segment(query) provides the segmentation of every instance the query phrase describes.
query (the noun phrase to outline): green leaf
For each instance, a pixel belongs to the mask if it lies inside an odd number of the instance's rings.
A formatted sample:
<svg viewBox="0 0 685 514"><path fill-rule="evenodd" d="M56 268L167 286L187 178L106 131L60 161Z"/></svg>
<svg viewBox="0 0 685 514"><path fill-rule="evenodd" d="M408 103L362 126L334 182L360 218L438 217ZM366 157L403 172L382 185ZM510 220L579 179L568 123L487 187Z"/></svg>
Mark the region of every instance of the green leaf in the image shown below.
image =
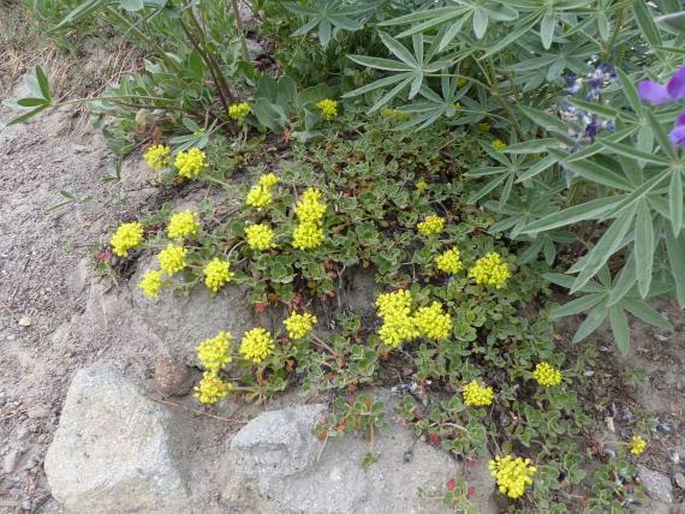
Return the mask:
<svg viewBox="0 0 685 514"><path fill-rule="evenodd" d="M674 170L672 173L669 190L669 206L670 218L674 236L677 236L681 231L684 223L684 217L683 206L685 199L683 192L682 172L679 170Z"/></svg>
<svg viewBox="0 0 685 514"><path fill-rule="evenodd" d="M141 10L144 8L143 0L119 0L119 6L123 9L129 12L133 12Z"/></svg>
<svg viewBox="0 0 685 514"><path fill-rule="evenodd" d="M653 223L649 206L646 200L643 199L638 202L637 214L635 224L635 239L634 248L638 287L641 297L645 298L649 292L652 278L653 263L654 257L654 232Z"/></svg>
<svg viewBox="0 0 685 514"><path fill-rule="evenodd" d="M540 26L540 36L543 47L545 50L549 50L552 44L555 29L557 24L555 14L553 9L548 9L543 16Z"/></svg>
<svg viewBox="0 0 685 514"><path fill-rule="evenodd" d="M645 322L664 330L672 330L673 328L670 322L665 317L650 306L645 301L635 298L625 298L622 304L630 313L639 318Z"/></svg>
<svg viewBox="0 0 685 514"><path fill-rule="evenodd" d="M56 25L46 32L48 34L52 34L65 28L73 23L77 22L86 16L113 2L113 0L86 0L71 11Z"/></svg>
<svg viewBox="0 0 685 514"><path fill-rule="evenodd" d="M581 270L571 289L571 293L575 293L593 277L608 260L624 243L624 238L633 224L633 220L635 216L636 207L632 206L614 221L595 246L583 259L578 266Z"/></svg>
<svg viewBox="0 0 685 514"><path fill-rule="evenodd" d="M615 119L619 117L619 113L617 110L610 107L606 105L600 104L596 102L591 102L579 99L569 98L569 103L584 110L606 117L610 118Z"/></svg>
<svg viewBox="0 0 685 514"><path fill-rule="evenodd" d="M635 113L643 113L643 107L636 89L634 82L620 67L616 67L617 75L621 84L621 87Z"/></svg>
<svg viewBox="0 0 685 514"><path fill-rule="evenodd" d="M42 94L45 99L50 103L52 99L49 85L49 81L47 76L41 66L36 66L35 71L36 77Z"/></svg>
<svg viewBox="0 0 685 514"><path fill-rule="evenodd" d="M20 98L22 99L17 99L15 103L19 107L26 108L30 108L44 105L48 104L47 100L43 98Z"/></svg>
<svg viewBox="0 0 685 514"><path fill-rule="evenodd" d="M673 235L671 231L665 230L667 252L671 268L671 272L675 285L676 293L676 297L681 308L685 308L685 259L682 257L685 256L685 234L681 232L677 237Z"/></svg>
<svg viewBox="0 0 685 514"><path fill-rule="evenodd" d="M599 327L606 318L608 311L607 307L605 303L602 303L594 308L587 316L574 335L572 342L575 343L582 341Z"/></svg>
<svg viewBox="0 0 685 514"><path fill-rule="evenodd" d="M554 130L559 133L566 134L568 129L567 125L558 117L552 115L544 111L523 105L519 105L518 107L530 120L547 130Z"/></svg>
<svg viewBox="0 0 685 514"><path fill-rule="evenodd" d="M649 9L645 0L639 0L632 6L636 21L644 38L653 46L659 46L663 44L660 34L649 11Z"/></svg>
<svg viewBox="0 0 685 514"><path fill-rule="evenodd" d="M473 28L474 34L478 40L483 38L487 30L488 26L488 12L484 8L480 7L476 7L473 14Z"/></svg>
<svg viewBox="0 0 685 514"><path fill-rule="evenodd" d="M558 140L553 138L547 138L543 139L537 139L509 145L503 152L507 154L539 154L546 151L550 147L555 147L559 146Z"/></svg>
<svg viewBox="0 0 685 514"><path fill-rule="evenodd" d="M608 198L602 198L594 200L548 215L525 226L521 233L528 234L533 234L550 230L589 219L598 219L611 210L625 197L622 196Z"/></svg>
<svg viewBox="0 0 685 514"><path fill-rule="evenodd" d="M568 289L573 285L574 278L570 276L558 273L546 273L542 275L545 279L561 287ZM598 292L602 292L604 290L594 282L590 282L581 289L581 292L592 293Z"/></svg>
<svg viewBox="0 0 685 514"><path fill-rule="evenodd" d="M43 104L45 105L40 106L33 110L23 114L7 122L6 126L9 126L21 123L35 116L50 106L47 104Z"/></svg>
<svg viewBox="0 0 685 514"><path fill-rule="evenodd" d="M635 253L631 252L626 262L616 278L613 284L609 298L608 305L611 306L621 301L630 291L633 287L637 279L635 264Z"/></svg>
<svg viewBox="0 0 685 514"><path fill-rule="evenodd" d="M587 159L579 161L564 161L564 165L578 175L588 180L602 184L612 188L628 191L632 191L634 188L627 180L627 179L616 171L601 165L591 160ZM550 150L551 154L557 156L558 159L563 160L565 156L564 153L554 150Z"/></svg>
<svg viewBox="0 0 685 514"><path fill-rule="evenodd" d="M609 308L609 314L610 324L614 338L620 353L624 355L628 353L630 346L630 330L626 316L623 308L617 305L615 305Z"/></svg>
<svg viewBox="0 0 685 514"><path fill-rule="evenodd" d="M503 38L480 57L481 61L496 54L511 44L518 40L535 26L540 18L540 13L534 12L519 22L518 27Z"/></svg>
<svg viewBox="0 0 685 514"><path fill-rule="evenodd" d="M575 315L585 311L594 307L602 301L605 297L605 295L601 293L595 293L582 296L552 310L549 317L554 320L568 316Z"/></svg>
<svg viewBox="0 0 685 514"><path fill-rule="evenodd" d="M671 164L669 160L651 153L644 152L637 149L632 146L614 142L606 138L598 138L598 140L608 148L621 155L623 155L647 162L659 165L669 165Z"/></svg>
<svg viewBox="0 0 685 514"><path fill-rule="evenodd" d="M413 69L415 69L419 67L417 60L405 46L400 43L390 35L384 32L380 32L381 39L385 46L399 59ZM417 38L422 36L413 36Z"/></svg>

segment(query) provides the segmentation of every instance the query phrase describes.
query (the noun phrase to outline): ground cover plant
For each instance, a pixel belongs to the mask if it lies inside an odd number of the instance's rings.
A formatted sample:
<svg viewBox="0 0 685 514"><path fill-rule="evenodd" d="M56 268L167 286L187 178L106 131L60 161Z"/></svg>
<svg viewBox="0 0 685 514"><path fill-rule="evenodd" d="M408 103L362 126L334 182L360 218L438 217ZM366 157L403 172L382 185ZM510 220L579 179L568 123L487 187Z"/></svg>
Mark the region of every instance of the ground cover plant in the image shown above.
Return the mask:
<svg viewBox="0 0 685 514"><path fill-rule="evenodd" d="M628 509L635 500L635 461L646 447L653 421L639 417L623 429L624 440L609 452L592 436L596 426L581 398L596 351L590 344L570 357L556 346L552 320L587 312L573 339L581 342L608 318L619 352L630 349L629 313L666 330L671 326L646 300L655 297L670 298L685 306L683 210L683 117L678 106L685 96L680 5L665 0L656 9L642 0L437 2L255 2L250 5L264 23L247 28L238 5L221 2L88 2L65 9L38 3L37 10L55 33L99 17L131 36L148 58L144 71L124 78L91 103L95 118L120 156L140 147L150 170L150 180L173 196L202 182L215 194L195 210L174 211L168 206L117 226L98 255L101 271L128 268L144 254L155 254L156 265L137 285L154 302L167 289L181 294L197 286L219 295L226 287L247 287L256 310L286 310L279 331L256 326L244 334L221 332L197 344L197 362L204 375L194 390L197 401L210 406L230 396L259 401L295 385L309 395L340 394L332 414L316 431L323 439L352 432L373 437L386 423L382 405L359 389L383 383L405 394L397 414L418 434L467 462L489 454L491 471L512 512L608 512ZM26 80L32 95L10 104L26 111L11 122L23 121L47 109L81 99L54 99L48 74L40 67ZM365 268L375 273L375 313L356 313L344 305L345 288L352 275ZM458 512L473 512L469 484L449 484L444 500ZM247 55L248 29L272 40L276 50L258 60ZM556 306L560 287L580 296Z"/></svg>

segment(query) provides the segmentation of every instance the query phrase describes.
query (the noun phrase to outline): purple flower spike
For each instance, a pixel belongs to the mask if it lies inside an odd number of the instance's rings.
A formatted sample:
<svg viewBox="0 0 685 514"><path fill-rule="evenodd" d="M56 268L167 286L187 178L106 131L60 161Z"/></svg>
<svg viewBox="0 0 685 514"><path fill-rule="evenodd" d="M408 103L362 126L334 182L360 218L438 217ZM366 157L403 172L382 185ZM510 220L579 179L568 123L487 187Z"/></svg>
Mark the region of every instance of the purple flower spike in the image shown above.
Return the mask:
<svg viewBox="0 0 685 514"><path fill-rule="evenodd" d="M672 100L676 101L685 98L685 66L681 66L674 74L671 79L668 83L666 87L668 93Z"/></svg>
<svg viewBox="0 0 685 514"><path fill-rule="evenodd" d="M669 140L672 145L678 147L685 148L685 125L679 125L674 128L669 134Z"/></svg>
<svg viewBox="0 0 685 514"><path fill-rule="evenodd" d="M673 100L666 87L666 86L650 80L645 80L638 85L638 94L643 101L656 105L667 103Z"/></svg>

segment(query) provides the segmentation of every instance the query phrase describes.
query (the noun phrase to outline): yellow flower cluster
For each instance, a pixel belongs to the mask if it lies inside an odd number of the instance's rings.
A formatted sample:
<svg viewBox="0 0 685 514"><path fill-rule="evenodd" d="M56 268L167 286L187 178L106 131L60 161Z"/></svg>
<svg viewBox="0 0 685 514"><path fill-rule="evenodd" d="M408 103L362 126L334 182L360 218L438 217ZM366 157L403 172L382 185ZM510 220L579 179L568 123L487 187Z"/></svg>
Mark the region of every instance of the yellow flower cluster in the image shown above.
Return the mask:
<svg viewBox="0 0 685 514"><path fill-rule="evenodd" d="M454 247L453 248L444 252L436 257L435 261L437 269L448 274L455 274L462 270L464 266L460 258L461 254L458 248Z"/></svg>
<svg viewBox="0 0 685 514"><path fill-rule="evenodd" d="M207 371L203 373L203 378L195 388L194 391L194 397L202 403L205 404L213 404L227 396L233 387L231 383L226 382L221 379L216 371Z"/></svg>
<svg viewBox="0 0 685 514"><path fill-rule="evenodd" d="M307 312L300 314L293 312L289 317L284 320L284 324L288 333L289 338L297 340L305 337L310 334L314 326L317 322L317 318L311 314Z"/></svg>
<svg viewBox="0 0 685 514"><path fill-rule="evenodd" d="M167 229L167 234L170 239L178 241L182 241L186 237L192 237L197 236L200 226L198 219L198 213L187 210L171 215L170 217Z"/></svg>
<svg viewBox="0 0 685 514"><path fill-rule="evenodd" d="M386 108L381 111L381 115L386 118L395 121L405 121L411 117L408 113L394 109Z"/></svg>
<svg viewBox="0 0 685 514"><path fill-rule="evenodd" d="M562 375L559 369L546 362L541 362L536 365L533 375L536 381L541 385L545 387L553 387L559 385L562 380Z"/></svg>
<svg viewBox="0 0 685 514"><path fill-rule="evenodd" d="M631 438L629 443L630 451L632 454L637 456L643 453L646 448L647 443L641 436L637 435L633 435Z"/></svg>
<svg viewBox="0 0 685 514"><path fill-rule="evenodd" d="M533 484L532 478L536 471L536 467L532 466L530 459L524 459L520 457L514 459L510 454L504 457L496 456L494 460L490 461L489 466L492 475L496 481L500 492L514 499L521 497L524 494L526 486Z"/></svg>
<svg viewBox="0 0 685 514"><path fill-rule="evenodd" d="M258 364L263 361L266 357L272 353L275 347L274 341L270 333L263 328L257 327L245 333L241 342L239 351L243 357L253 362Z"/></svg>
<svg viewBox="0 0 685 514"><path fill-rule="evenodd" d="M174 165L178 171L178 175L183 178L192 178L198 175L205 164L206 155L204 151L194 147L186 151L179 152L175 158Z"/></svg>
<svg viewBox="0 0 685 514"><path fill-rule="evenodd" d="M447 339L450 335L453 324L451 314L443 312L443 307L440 302L434 301L429 307L422 307L417 310L414 316L414 321L418 330L423 336L436 341L441 341Z"/></svg>
<svg viewBox="0 0 685 514"><path fill-rule="evenodd" d="M273 173L269 173L260 176L258 180L259 185L265 188L269 189L275 187L280 181L279 177Z"/></svg>
<svg viewBox="0 0 685 514"><path fill-rule="evenodd" d="M170 243L167 247L158 254L158 258L161 268L170 276L172 276L186 267L187 263L185 258L188 250L182 247Z"/></svg>
<svg viewBox="0 0 685 514"><path fill-rule="evenodd" d="M277 185L280 180L275 174L270 173L265 175L260 176L258 183L250 189L247 195L246 200L246 205L256 208L257 211L261 211L265 207L269 205L273 202L273 188Z"/></svg>
<svg viewBox="0 0 685 514"><path fill-rule="evenodd" d="M430 215L422 222L418 223L417 227L419 231L422 235L428 236L435 235L441 232L445 225L445 218L434 215Z"/></svg>
<svg viewBox="0 0 685 514"><path fill-rule="evenodd" d="M230 281L234 274L230 269L230 263L219 257L214 257L205 267L203 271L205 278L205 285L216 294L221 287L222 287Z"/></svg>
<svg viewBox="0 0 685 514"><path fill-rule="evenodd" d="M425 192L428 189L429 185L425 180L421 179L416 183L416 189L421 193Z"/></svg>
<svg viewBox="0 0 685 514"><path fill-rule="evenodd" d="M413 299L410 290L401 290L393 292L379 294L375 302L378 310L378 316L384 321L379 330L379 336L382 342L391 347L395 348L403 343L411 341L417 338L420 334L415 322L411 315L411 311Z"/></svg>
<svg viewBox="0 0 685 514"><path fill-rule="evenodd" d="M230 353L230 345L233 340L233 335L229 332L221 331L215 337L206 339L196 347L196 351L198 359L203 367L207 370L212 371L217 371L229 364L232 360Z"/></svg>
<svg viewBox="0 0 685 514"><path fill-rule="evenodd" d="M468 276L475 279L478 285L485 285L494 286L497 288L501 288L511 276L511 272L507 264L498 252L490 252L483 257L477 260L473 267L469 271Z"/></svg>
<svg viewBox="0 0 685 514"><path fill-rule="evenodd" d="M245 227L245 233L249 247L254 250L259 251L264 251L276 246L273 241L275 235L273 231L267 224L263 223L261 224L251 225Z"/></svg>
<svg viewBox="0 0 685 514"><path fill-rule="evenodd" d="M295 229L293 233L293 247L301 249L313 249L319 247L325 236L322 228L313 224L300 224Z"/></svg>
<svg viewBox="0 0 685 514"><path fill-rule="evenodd" d="M170 160L171 150L168 146L159 144L152 144L145 152L143 156L149 168L154 171L159 171L168 166Z"/></svg>
<svg viewBox="0 0 685 514"><path fill-rule="evenodd" d="M141 280L139 284L139 288L144 292L144 294L150 298L156 299L159 295L159 291L163 284L161 271L157 270L151 270L146 273Z"/></svg>
<svg viewBox="0 0 685 514"><path fill-rule="evenodd" d="M492 404L494 396L494 392L492 387L488 387L482 386L477 380L473 380L465 386L463 393L465 403L470 406L488 406Z"/></svg>
<svg viewBox="0 0 685 514"><path fill-rule="evenodd" d="M137 246L142 242L143 236L143 226L138 222L132 222L130 223L125 223L119 226L111 238L110 243L114 254L120 257L126 257L128 254L128 250Z"/></svg>
<svg viewBox="0 0 685 514"><path fill-rule="evenodd" d="M299 223L293 234L293 247L301 249L312 249L318 247L322 242L325 236L323 229L323 220L326 209L326 205L322 200L323 195L317 188L308 188L303 194L295 209L295 213Z"/></svg>
<svg viewBox="0 0 685 514"><path fill-rule="evenodd" d="M491 147L497 151L501 151L506 149L508 146L505 142L500 139L496 138L498 139L494 139L491 143Z"/></svg>
<svg viewBox="0 0 685 514"><path fill-rule="evenodd" d="M325 120L330 120L334 118L338 115L338 102L334 100L330 99L324 99L320 101L315 105L322 111L322 118Z"/></svg>
<svg viewBox="0 0 685 514"><path fill-rule="evenodd" d="M246 102L240 102L242 103L233 104L229 106L228 110L228 114L231 119L238 121L243 121L246 117L251 111L250 105Z"/></svg>

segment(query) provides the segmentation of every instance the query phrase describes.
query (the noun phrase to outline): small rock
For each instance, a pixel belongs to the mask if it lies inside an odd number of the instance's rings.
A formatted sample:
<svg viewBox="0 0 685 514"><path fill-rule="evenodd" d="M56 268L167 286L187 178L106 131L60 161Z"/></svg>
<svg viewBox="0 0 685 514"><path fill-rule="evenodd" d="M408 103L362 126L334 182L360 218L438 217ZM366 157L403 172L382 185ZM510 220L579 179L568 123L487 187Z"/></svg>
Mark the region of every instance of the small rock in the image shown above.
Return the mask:
<svg viewBox="0 0 685 514"><path fill-rule="evenodd" d="M682 489L685 490L685 475L682 473L678 472L674 474L674 480L677 486Z"/></svg>
<svg viewBox="0 0 685 514"><path fill-rule="evenodd" d="M193 384L193 378L188 368L184 365L176 361L170 355L163 355L158 357L155 363L154 377L155 385L163 395L170 396L183 396L189 393Z"/></svg>
<svg viewBox="0 0 685 514"><path fill-rule="evenodd" d="M69 512L94 514L128 512L186 512L187 490L175 457L173 442L184 437L177 431L181 426L174 414L146 397L141 389L107 367L94 367L77 372L69 388L59 424L45 458L45 470L52 494Z"/></svg>
<svg viewBox="0 0 685 514"><path fill-rule="evenodd" d="M267 412L259 416L240 430L232 440L230 446L231 450L239 456L248 469L258 473L266 468L270 475L285 477L307 469L313 462L321 445L312 435L312 429L325 410L325 404L300 406L282 410Z"/></svg>
<svg viewBox="0 0 685 514"><path fill-rule="evenodd" d="M672 503L673 499L672 494L672 485L670 479L664 474L651 470L640 464L637 465L638 475L648 495L652 498L663 503Z"/></svg>
<svg viewBox="0 0 685 514"><path fill-rule="evenodd" d="M32 509L32 502L30 499L26 499L21 502L21 506L22 510L27 511L31 511Z"/></svg>
<svg viewBox="0 0 685 514"><path fill-rule="evenodd" d="M31 326L32 322L30 318L27 316L23 316L19 319L18 324L23 327L27 327Z"/></svg>
<svg viewBox="0 0 685 514"><path fill-rule="evenodd" d="M3 459L3 464L2 468L3 474L8 475L16 469L18 461L24 451L18 448L12 448L9 452Z"/></svg>

